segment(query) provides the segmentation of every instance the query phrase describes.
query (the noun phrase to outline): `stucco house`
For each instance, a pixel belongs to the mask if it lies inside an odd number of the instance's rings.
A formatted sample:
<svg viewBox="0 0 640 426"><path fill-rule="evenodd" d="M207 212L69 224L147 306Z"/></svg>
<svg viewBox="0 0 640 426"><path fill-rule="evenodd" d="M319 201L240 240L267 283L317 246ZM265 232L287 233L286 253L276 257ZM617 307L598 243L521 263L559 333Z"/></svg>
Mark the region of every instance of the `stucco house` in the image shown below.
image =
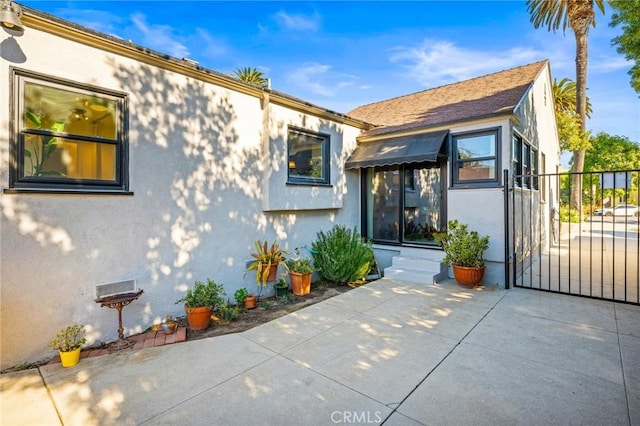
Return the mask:
<svg viewBox="0 0 640 426"><path fill-rule="evenodd" d="M358 108L347 114L336 113L272 89L248 84L182 59L174 58L25 7L22 30L1 28L0 75L4 106L0 109L1 249L0 266L1 369L53 355L46 345L56 330L73 322L87 324L89 344L117 340L116 313L95 303L96 286L133 279L145 294L123 310L126 335L142 331L166 314L180 315L182 308L174 303L196 279L212 278L223 284L230 296L237 288L254 286L253 277L243 275L255 240L276 240L289 249L311 244L318 232L339 224L358 228L373 241L378 261L387 274L432 282L448 272L438 264L442 256L431 235L454 217L492 236L486 282L504 283L503 169L537 172L556 167L558 156L549 64L545 61ZM541 187L522 185L521 191L541 191Z"/></svg>

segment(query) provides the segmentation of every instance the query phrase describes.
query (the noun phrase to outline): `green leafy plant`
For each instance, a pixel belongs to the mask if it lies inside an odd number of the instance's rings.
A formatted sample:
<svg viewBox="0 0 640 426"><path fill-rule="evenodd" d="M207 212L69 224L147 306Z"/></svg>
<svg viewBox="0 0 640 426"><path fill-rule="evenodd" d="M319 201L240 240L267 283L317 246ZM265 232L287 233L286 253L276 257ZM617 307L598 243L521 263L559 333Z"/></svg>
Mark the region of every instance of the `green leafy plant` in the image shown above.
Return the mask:
<svg viewBox="0 0 640 426"><path fill-rule="evenodd" d="M322 231L317 233L317 239L312 244L312 255L314 268L322 278L328 281L340 284L347 284L365 278L375 261L371 244L359 235L356 228L349 229L341 225L336 225L326 233Z"/></svg>
<svg viewBox="0 0 640 426"><path fill-rule="evenodd" d="M228 321L232 321L237 318L239 314L239 310L238 306L232 306L227 302L222 302L219 307L218 312L219 317L223 320Z"/></svg>
<svg viewBox="0 0 640 426"><path fill-rule="evenodd" d="M29 160L30 166L31 176L65 176L57 171L44 169L45 162L49 159L57 147L59 142L57 137L46 135L38 135L29 140L33 152L25 147L24 152L25 157ZM37 115L27 109L25 112L25 119L30 120L36 129L42 128L42 121ZM63 132L65 122L60 121L52 124L50 130L56 132ZM41 146L37 147L36 140L39 140Z"/></svg>
<svg viewBox="0 0 640 426"><path fill-rule="evenodd" d="M80 348L82 344L86 343L85 335L86 331L83 325L74 324L66 327L57 332L54 338L49 342L49 346L51 349L58 350L62 352L69 352L74 350Z"/></svg>
<svg viewBox="0 0 640 426"><path fill-rule="evenodd" d="M249 295L249 291L245 288L241 288L237 290L236 290L234 294L234 297L238 306L242 306L244 302L244 301Z"/></svg>
<svg viewBox="0 0 640 426"><path fill-rule="evenodd" d="M276 239L269 247L267 241L262 242L258 240L254 244L256 251L250 255L255 259L249 266L246 271L247 272L254 270L256 271L256 284L262 287L266 286L271 266L274 265L284 264L286 259L284 255L288 252L282 248L281 249Z"/></svg>
<svg viewBox="0 0 640 426"><path fill-rule="evenodd" d="M443 262L449 265L453 265L467 267L481 267L485 265L484 252L489 248L489 236L481 236L475 231L470 231L467 225L461 223L456 220L450 220L446 231L434 235L437 242L441 245L445 252L445 256Z"/></svg>
<svg viewBox="0 0 640 426"><path fill-rule="evenodd" d="M199 280L195 281L193 289L188 289L186 294L175 302L176 304L184 302L185 306L190 308L201 307L209 307L213 309L223 302L222 296L226 295L222 284L218 284L213 280L207 277L206 284Z"/></svg>
<svg viewBox="0 0 640 426"><path fill-rule="evenodd" d="M306 258L292 258L294 259L289 259L285 262L288 270L291 272L295 272L303 274L311 273L314 271L312 261L312 259Z"/></svg>
<svg viewBox="0 0 640 426"><path fill-rule="evenodd" d="M576 210L571 209L567 206L560 206L559 217L561 222L570 223L580 223L581 221L580 212Z"/></svg>
<svg viewBox="0 0 640 426"><path fill-rule="evenodd" d="M284 278L280 278L275 284L274 287L282 289L290 287Z"/></svg>

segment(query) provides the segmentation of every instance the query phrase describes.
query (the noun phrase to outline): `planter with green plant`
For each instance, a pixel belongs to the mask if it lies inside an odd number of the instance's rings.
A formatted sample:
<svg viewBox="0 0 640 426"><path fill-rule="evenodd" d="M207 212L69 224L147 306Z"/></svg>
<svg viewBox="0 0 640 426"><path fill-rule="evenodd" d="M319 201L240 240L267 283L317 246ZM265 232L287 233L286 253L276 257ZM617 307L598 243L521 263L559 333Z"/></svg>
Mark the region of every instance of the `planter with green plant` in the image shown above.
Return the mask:
<svg viewBox="0 0 640 426"><path fill-rule="evenodd" d="M183 303L187 317L187 321L190 329L195 331L199 330L203 330L209 327L212 313L216 306L220 306L223 302L222 296L226 295L222 284L218 284L213 280L207 277L206 284L199 280L195 281L193 289L188 289L186 295L176 301L176 304Z"/></svg>
<svg viewBox="0 0 640 426"><path fill-rule="evenodd" d="M49 343L50 348L59 351L61 362L63 367L71 367L77 364L80 358L81 347L86 341L85 335L86 331L83 325L74 324L66 327L57 332L54 337Z"/></svg>
<svg viewBox="0 0 640 426"><path fill-rule="evenodd" d="M283 264L286 259L284 255L288 252L281 248L276 240L269 247L267 241L262 242L258 240L254 244L256 251L250 255L255 259L248 267L246 272L252 271L256 271L256 284L258 287L260 296L263 287L265 287L267 282L271 282L275 280L277 276L277 271L278 265Z"/></svg>
<svg viewBox="0 0 640 426"><path fill-rule="evenodd" d="M441 246L445 252L444 263L452 267L455 279L461 286L468 287L474 287L480 283L484 277L485 265L484 252L489 248L489 236L481 236L475 231L470 231L467 224L463 224L456 220L449 220L447 231L435 234L435 239Z"/></svg>
<svg viewBox="0 0 640 426"><path fill-rule="evenodd" d="M278 297L283 297L287 295L289 290L289 285L286 281L284 277L282 277L274 284L275 294Z"/></svg>
<svg viewBox="0 0 640 426"><path fill-rule="evenodd" d="M236 302L237 306L242 306L246 309L254 309L256 306L256 297L254 294L250 294L246 288L242 288L235 291L234 295Z"/></svg>
<svg viewBox="0 0 640 426"><path fill-rule="evenodd" d="M299 296L309 294L310 292L312 274L314 270L313 267L312 260L308 258L295 257L297 258L290 259L286 261L286 266L289 272L291 283L292 291L294 294Z"/></svg>

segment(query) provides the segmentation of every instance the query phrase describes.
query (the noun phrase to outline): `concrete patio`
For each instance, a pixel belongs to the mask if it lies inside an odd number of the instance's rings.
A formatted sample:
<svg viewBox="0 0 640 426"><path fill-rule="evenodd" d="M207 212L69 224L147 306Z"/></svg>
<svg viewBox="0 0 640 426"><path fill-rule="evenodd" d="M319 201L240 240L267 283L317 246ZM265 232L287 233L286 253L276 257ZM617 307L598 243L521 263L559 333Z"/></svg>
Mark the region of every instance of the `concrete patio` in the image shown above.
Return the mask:
<svg viewBox="0 0 640 426"><path fill-rule="evenodd" d="M451 281L438 285L417 285L385 278L242 333L85 359L75 368L66 369L57 364L2 376L1 421L2 425L96 425L100 424L279 425L383 424L388 425L640 425L640 307L519 289L504 291L492 285L467 291Z"/></svg>

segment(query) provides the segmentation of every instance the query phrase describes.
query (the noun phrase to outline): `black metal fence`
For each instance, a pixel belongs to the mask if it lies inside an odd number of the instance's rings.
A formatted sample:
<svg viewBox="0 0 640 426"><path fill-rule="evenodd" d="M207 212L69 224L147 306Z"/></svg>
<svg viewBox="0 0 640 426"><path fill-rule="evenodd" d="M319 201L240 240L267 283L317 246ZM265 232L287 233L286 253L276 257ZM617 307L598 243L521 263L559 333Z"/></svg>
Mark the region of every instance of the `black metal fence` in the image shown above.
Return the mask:
<svg viewBox="0 0 640 426"><path fill-rule="evenodd" d="M504 175L505 189L505 255L508 260L505 264L506 287L513 286L640 305L640 206L638 196L639 169L619 171L528 175L511 175L506 170Z"/></svg>

